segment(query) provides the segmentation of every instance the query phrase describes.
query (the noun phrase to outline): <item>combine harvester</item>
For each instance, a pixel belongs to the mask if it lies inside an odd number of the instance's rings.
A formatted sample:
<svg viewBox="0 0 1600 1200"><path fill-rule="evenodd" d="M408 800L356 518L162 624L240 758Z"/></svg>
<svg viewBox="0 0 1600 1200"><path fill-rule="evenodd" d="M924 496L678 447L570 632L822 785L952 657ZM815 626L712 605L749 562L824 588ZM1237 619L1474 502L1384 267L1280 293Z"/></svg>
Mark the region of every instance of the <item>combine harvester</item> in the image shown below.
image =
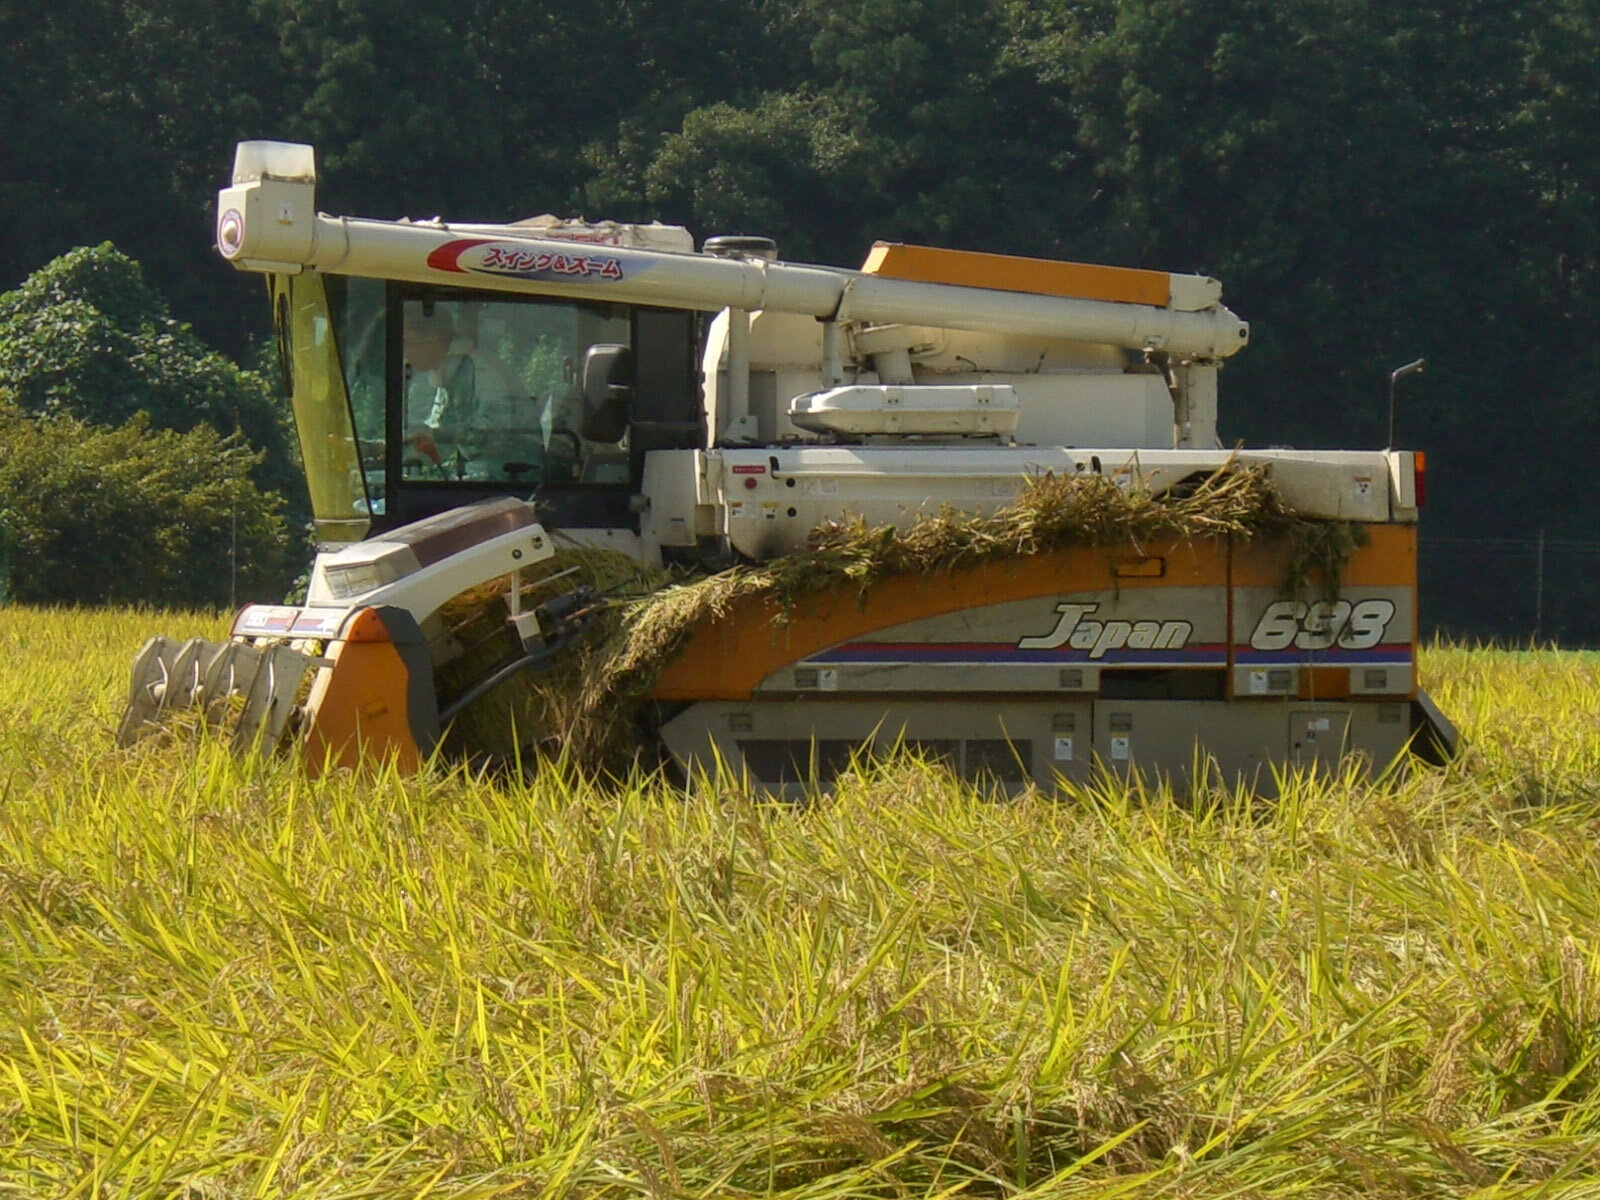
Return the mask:
<svg viewBox="0 0 1600 1200"><path fill-rule="evenodd" d="M316 212L311 147L253 141L239 145L232 186L219 193L218 249L237 268L265 275L321 545L304 605L245 607L223 645L153 639L140 654L119 739L126 744L196 703L214 720L230 698L240 747L297 745L312 771L389 755L414 768L471 705L504 684L597 652L587 623L609 605L573 571L551 572L562 548L719 581L782 568L790 590L730 587L693 614L611 715L590 698L589 713L690 771L720 762L777 791L824 785L860 751L910 743L964 775L1015 790L1137 769L1189 781L1193 768L1270 791L1274 769L1358 757L1379 769L1409 751L1437 762L1454 752L1455 732L1416 686L1416 518L1423 498L1422 455L1406 451L1226 451L1217 440L1217 372L1249 339L1212 278L878 243L861 271L782 262L765 238L714 237L698 252L682 227L537 221L491 226L333 217ZM479 667L444 613L452 598L509 578L499 630L513 650ZM935 570L878 572L869 586L820 562L827 546L890 550L954 530ZM1206 498L1244 491L1257 499L1241 521L1211 520Z"/></svg>

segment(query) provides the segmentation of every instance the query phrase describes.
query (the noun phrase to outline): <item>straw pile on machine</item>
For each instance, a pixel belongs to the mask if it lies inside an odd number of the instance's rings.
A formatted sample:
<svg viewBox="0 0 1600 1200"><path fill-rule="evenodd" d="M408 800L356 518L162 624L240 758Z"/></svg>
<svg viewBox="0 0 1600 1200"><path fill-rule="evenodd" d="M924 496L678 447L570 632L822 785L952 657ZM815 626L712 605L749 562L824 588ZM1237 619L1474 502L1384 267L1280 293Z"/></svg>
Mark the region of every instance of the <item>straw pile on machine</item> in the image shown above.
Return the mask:
<svg viewBox="0 0 1600 1200"><path fill-rule="evenodd" d="M653 683L701 624L724 617L735 603L758 597L771 601L781 616L806 594L855 591L863 600L875 583L897 574L931 575L1075 547L1127 549L1161 539L1243 538L1287 541L1292 551L1283 587L1287 595L1314 585L1326 593L1336 589L1341 566L1362 541L1359 525L1301 518L1283 502L1264 468L1228 465L1190 484L1161 494L1124 488L1103 475L1046 476L1032 482L1015 502L986 517L945 508L902 528L869 525L859 518L831 522L816 529L803 552L685 579L646 570L614 552L578 550L559 553L550 573L573 569L610 599L579 648L554 672L522 675L463 711L448 739L456 749L509 756L533 745L583 771L619 770L638 758L638 747L649 743L637 724ZM468 654L440 673L442 701L482 676L484 668L508 651L504 601L489 590L457 599L457 636L470 645Z"/></svg>

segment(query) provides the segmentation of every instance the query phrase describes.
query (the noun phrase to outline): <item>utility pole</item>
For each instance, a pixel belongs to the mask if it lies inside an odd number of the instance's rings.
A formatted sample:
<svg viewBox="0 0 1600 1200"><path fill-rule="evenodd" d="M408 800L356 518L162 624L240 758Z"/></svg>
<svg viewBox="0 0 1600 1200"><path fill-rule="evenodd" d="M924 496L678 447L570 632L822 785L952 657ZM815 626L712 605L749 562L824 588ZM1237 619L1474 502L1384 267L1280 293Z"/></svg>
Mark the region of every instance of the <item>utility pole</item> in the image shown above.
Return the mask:
<svg viewBox="0 0 1600 1200"><path fill-rule="evenodd" d="M235 426L233 443L228 452L231 471L230 490L230 610L236 612L238 608L237 590L238 542L238 488L239 478L237 454L241 437L238 408L234 409Z"/></svg>
<svg viewBox="0 0 1600 1200"><path fill-rule="evenodd" d="M1541 525L1538 535L1536 557L1536 605L1534 639L1536 645L1542 642L1542 608L1544 585L1545 529Z"/></svg>

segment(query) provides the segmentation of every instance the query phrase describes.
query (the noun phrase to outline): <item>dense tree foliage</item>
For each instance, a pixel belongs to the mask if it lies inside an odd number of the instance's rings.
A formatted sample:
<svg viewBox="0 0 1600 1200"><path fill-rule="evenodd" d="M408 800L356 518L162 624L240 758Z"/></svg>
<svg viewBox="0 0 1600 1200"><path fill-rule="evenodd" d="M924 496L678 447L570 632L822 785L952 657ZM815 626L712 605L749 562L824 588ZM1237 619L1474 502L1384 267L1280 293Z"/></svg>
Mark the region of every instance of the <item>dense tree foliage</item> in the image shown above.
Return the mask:
<svg viewBox="0 0 1600 1200"><path fill-rule="evenodd" d="M17 289L0 296L0 384L23 410L42 415L67 414L97 425L119 425L143 411L155 427L184 431L204 422L215 430L241 433L259 451L255 479L267 486L294 492L298 483L290 451L290 435L282 405L275 401L266 381L201 343L190 327L172 318L160 298L145 285L140 266L110 244L73 250L36 271Z"/></svg>
<svg viewBox="0 0 1600 1200"><path fill-rule="evenodd" d="M296 499L290 511L304 510L303 491L284 414L265 380L204 345L146 284L138 264L109 244L69 251L0 297L0 542L4 542L8 597L39 602L229 603L241 582L269 597L283 592L292 568L284 496Z"/></svg>
<svg viewBox="0 0 1600 1200"><path fill-rule="evenodd" d="M233 278L209 250L211 199L240 137L312 140L321 156L320 203L331 211L502 219L541 211L684 221L701 233L767 232L789 257L851 263L878 237L1211 272L1254 327L1253 344L1225 373L1224 433L1253 443L1376 446L1386 437L1385 379L1396 364L1425 355L1429 370L1402 393L1400 440L1433 452L1429 537L1585 540L1596 526L1600 503L1565 482L1585 477L1600 368L1600 158L1600 0L1430 5L1398 0L795 0L791 3L536 0L521 3L268 0L226 5L200 0L66 0L39 10L0 0L0 98L10 119L0 147L0 286L14 283L71 246L110 238L145 264L158 288L209 342L241 355L266 324L258 291ZM1485 605L1527 571L1505 561L1456 561L1464 581L1506 572L1497 589L1433 586L1427 609L1458 628L1509 631L1517 615Z"/></svg>
<svg viewBox="0 0 1600 1200"><path fill-rule="evenodd" d="M249 471L260 458L238 439L225 439L203 423L184 433L154 428L142 412L118 426L95 425L64 414L41 418L24 412L0 390L0 424L5 429L4 454L0 456L0 536L8 566L6 590L10 599L28 603L143 603L185 607L282 594L287 542L280 497L255 487Z"/></svg>

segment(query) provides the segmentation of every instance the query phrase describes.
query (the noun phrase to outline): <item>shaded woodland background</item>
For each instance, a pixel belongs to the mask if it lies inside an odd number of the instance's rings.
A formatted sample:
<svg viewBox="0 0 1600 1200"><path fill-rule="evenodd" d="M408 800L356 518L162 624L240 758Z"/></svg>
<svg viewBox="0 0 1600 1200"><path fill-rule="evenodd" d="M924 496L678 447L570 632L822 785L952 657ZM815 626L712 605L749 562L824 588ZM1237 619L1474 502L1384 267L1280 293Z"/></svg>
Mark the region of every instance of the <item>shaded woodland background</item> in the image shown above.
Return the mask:
<svg viewBox="0 0 1600 1200"><path fill-rule="evenodd" d="M542 212L685 222L699 234L754 231L775 237L786 259L857 263L876 238L1212 273L1224 281L1228 304L1253 323L1253 343L1223 374L1224 437L1251 443L1358 447L1384 444L1388 372L1419 356L1429 367L1401 384L1399 444L1430 452L1421 602L1429 626L1462 635L1600 644L1600 500L1590 491L1600 385L1600 0L1427 4L1406 0L801 0L769 1L428 0L59 0L45 7L0 0L0 291L74 247L110 241L138 262L177 323L239 362L256 362L268 315L259 289L224 266L211 248L214 197L240 138L308 140L319 149L319 206L337 212L501 220Z"/></svg>

